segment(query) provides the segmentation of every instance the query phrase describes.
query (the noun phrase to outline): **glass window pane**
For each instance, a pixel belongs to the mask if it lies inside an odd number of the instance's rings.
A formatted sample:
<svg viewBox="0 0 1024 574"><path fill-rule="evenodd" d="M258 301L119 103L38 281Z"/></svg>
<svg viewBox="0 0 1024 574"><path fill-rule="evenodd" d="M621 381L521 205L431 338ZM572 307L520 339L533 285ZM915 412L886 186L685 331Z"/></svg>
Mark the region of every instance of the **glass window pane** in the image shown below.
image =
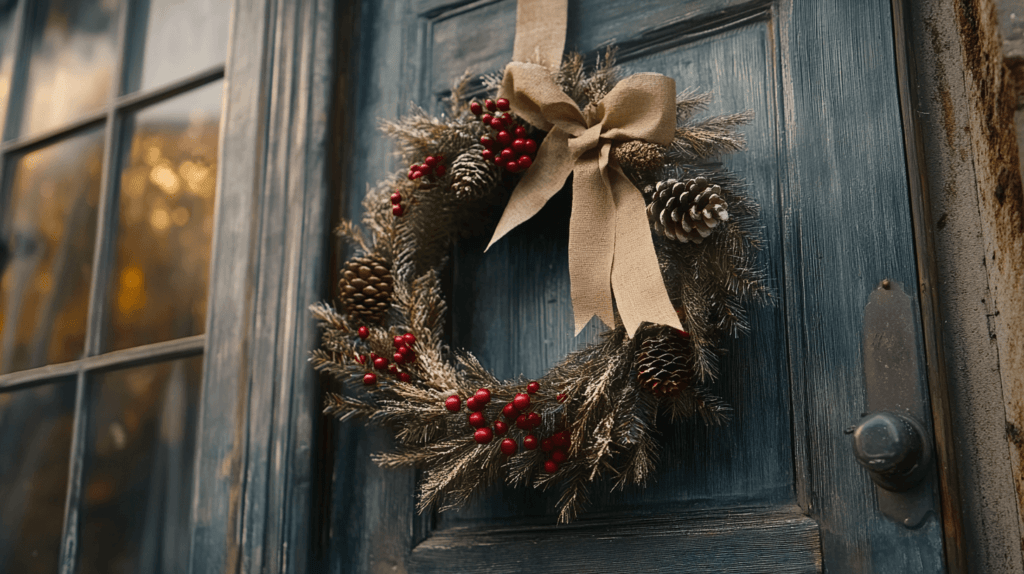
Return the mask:
<svg viewBox="0 0 1024 574"><path fill-rule="evenodd" d="M25 135L47 130L102 108L106 103L113 84L114 69L117 61L116 46L117 17L123 0L41 0L34 3L33 16L29 22L30 56L21 134Z"/></svg>
<svg viewBox="0 0 1024 574"><path fill-rule="evenodd" d="M11 76L13 69L15 47L14 42L14 32L16 9L20 5L20 0L0 0L0 133L2 133L7 107L7 103L11 87Z"/></svg>
<svg viewBox="0 0 1024 574"><path fill-rule="evenodd" d="M119 349L198 334L204 331L210 245L212 232L222 80L136 113L129 134L131 144L123 161L119 207L119 228L116 244L116 265L110 283L111 319L109 323L108 348Z"/></svg>
<svg viewBox="0 0 1024 574"><path fill-rule="evenodd" d="M89 401L90 413L82 512L79 572L83 574L176 573L186 572L189 549L188 532L202 356L187 359L104 373L90 381Z"/></svg>
<svg viewBox="0 0 1024 574"><path fill-rule="evenodd" d="M69 456L74 412L75 385L73 380L0 394L0 572L52 574L57 571L65 506Z"/></svg>
<svg viewBox="0 0 1024 574"><path fill-rule="evenodd" d="M0 278L0 374L79 358L83 350L94 244L102 159L103 130L94 130L24 155L13 163L14 175L8 211L4 214L5 232L3 250L8 256Z"/></svg>
<svg viewBox="0 0 1024 574"><path fill-rule="evenodd" d="M129 50L126 68L126 91L154 88L180 79L191 74L224 62L226 54L229 25L230 0L140 0L132 6L132 37L134 46L143 46L142 50Z"/></svg>

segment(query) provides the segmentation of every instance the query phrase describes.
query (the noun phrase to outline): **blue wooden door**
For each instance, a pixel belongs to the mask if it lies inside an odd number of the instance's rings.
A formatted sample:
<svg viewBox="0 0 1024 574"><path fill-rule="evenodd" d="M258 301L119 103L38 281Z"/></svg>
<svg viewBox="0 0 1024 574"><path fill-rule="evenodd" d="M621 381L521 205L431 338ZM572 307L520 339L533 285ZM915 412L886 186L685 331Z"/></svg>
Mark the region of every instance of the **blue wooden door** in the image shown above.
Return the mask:
<svg viewBox="0 0 1024 574"><path fill-rule="evenodd" d="M567 46L589 55L614 40L627 73L650 71L673 76L679 89L696 88L715 93L708 114L752 110L756 119L744 129L749 149L723 161L749 181L749 192L760 204L767 248L761 255L777 299L773 307L751 309L751 335L729 342L718 392L735 407L735 418L727 427L709 428L696 420L663 428L665 448L654 485L622 492L597 489L591 511L571 526L555 527L554 498L534 491L497 487L461 511L427 517L414 514L415 473L379 469L368 456L392 446L386 432L356 424L338 425L335 432L328 567L331 572L397 571L762 572L944 572L941 521L936 510L916 529L901 526L878 512L874 485L852 457L844 431L866 410L860 341L863 310L871 292L885 277L912 289L917 284L889 2L885 0L690 0L570 0ZM390 144L375 131L376 117L395 118L413 101L430 109L466 68L482 74L501 70L512 55L516 6L514 0L367 0L362 3L354 68L353 146L344 200L350 217L358 216L362 189L396 167L389 162ZM595 323L574 339L567 267L568 194L560 194L542 213L484 254L485 237L459 243L452 268L452 343L471 350L499 377L538 377L571 350L592 340L601 327Z"/></svg>

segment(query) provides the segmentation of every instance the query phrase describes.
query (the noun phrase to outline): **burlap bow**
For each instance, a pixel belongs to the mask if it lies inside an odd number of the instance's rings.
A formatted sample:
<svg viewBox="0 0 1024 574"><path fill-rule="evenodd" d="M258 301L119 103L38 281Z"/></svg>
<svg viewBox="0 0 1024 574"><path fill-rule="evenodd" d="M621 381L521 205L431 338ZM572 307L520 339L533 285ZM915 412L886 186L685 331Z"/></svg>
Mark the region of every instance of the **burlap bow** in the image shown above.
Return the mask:
<svg viewBox="0 0 1024 574"><path fill-rule="evenodd" d="M641 192L634 187L609 154L614 141L641 140L662 145L670 144L675 134L675 80L659 74L636 74L621 81L602 101L583 112L554 82L548 69L535 64L512 62L507 66L499 96L509 100L512 111L532 125L548 133L538 151L534 162L514 191L489 244L488 248L512 229L534 216L563 185L571 172L574 176L569 245L569 265L576 334L596 314L606 325L614 326L613 293L621 319L631 337L643 321L681 328L680 321L670 301L659 268Z"/></svg>

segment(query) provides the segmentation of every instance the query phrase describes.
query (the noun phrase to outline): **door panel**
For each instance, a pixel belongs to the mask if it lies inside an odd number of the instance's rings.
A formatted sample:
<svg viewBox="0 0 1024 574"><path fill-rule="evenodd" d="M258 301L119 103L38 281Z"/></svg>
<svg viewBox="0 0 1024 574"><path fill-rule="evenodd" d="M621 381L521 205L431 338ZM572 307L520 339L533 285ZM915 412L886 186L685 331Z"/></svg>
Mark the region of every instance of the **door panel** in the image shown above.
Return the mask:
<svg viewBox="0 0 1024 574"><path fill-rule="evenodd" d="M614 38L626 74L651 70L675 77L679 91L691 87L715 93L708 114L754 110L756 119L743 129L749 149L722 160L749 182L749 193L760 203L766 248L760 255L777 298L773 307L751 309L751 334L728 342L718 391L736 410L728 427L708 428L696 421L663 426L664 448L656 479L646 488L610 494L602 484L594 487L592 510L572 525L554 527L556 494L496 486L461 511L417 518L414 513L414 473L376 469L368 455L392 446L386 432L353 424L337 425L330 571L506 571L529 566L531 570L747 572L942 572L941 524L933 514L921 528L909 531L877 513L873 484L854 461L844 432L865 408L860 344L862 311L870 293L884 277L910 288L916 283L888 3L883 0L770 2L570 0L568 45L591 55ZM592 340L601 328L594 322L577 338L573 338L566 251L570 194L563 191L537 216L483 254L487 236L463 241L456 248L452 272L452 343L473 351L498 377L539 376L568 352ZM394 167L388 143L373 131L378 117L400 116L409 100L432 107L466 68L479 74L500 71L511 56L515 22L514 0L445 3L437 0L366 0L362 5L358 95L353 113L358 139L347 190L362 190ZM349 217L358 217L359 192L345 197Z"/></svg>

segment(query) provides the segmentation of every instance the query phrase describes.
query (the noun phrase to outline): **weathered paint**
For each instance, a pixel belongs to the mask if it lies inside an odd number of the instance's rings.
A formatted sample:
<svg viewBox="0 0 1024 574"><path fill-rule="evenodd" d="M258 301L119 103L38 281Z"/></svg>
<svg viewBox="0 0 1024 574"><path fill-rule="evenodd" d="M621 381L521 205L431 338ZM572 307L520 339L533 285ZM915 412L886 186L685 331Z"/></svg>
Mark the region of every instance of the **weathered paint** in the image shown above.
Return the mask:
<svg viewBox="0 0 1024 574"><path fill-rule="evenodd" d="M1006 416L1006 429L1018 500L1019 525L1024 530L1024 402L1024 205L1014 115L1017 105L1019 80L1003 59L993 0L961 0L955 5L965 64L964 74L971 103L969 129L976 173L981 225L986 251L985 258L993 300L992 322L997 342Z"/></svg>

